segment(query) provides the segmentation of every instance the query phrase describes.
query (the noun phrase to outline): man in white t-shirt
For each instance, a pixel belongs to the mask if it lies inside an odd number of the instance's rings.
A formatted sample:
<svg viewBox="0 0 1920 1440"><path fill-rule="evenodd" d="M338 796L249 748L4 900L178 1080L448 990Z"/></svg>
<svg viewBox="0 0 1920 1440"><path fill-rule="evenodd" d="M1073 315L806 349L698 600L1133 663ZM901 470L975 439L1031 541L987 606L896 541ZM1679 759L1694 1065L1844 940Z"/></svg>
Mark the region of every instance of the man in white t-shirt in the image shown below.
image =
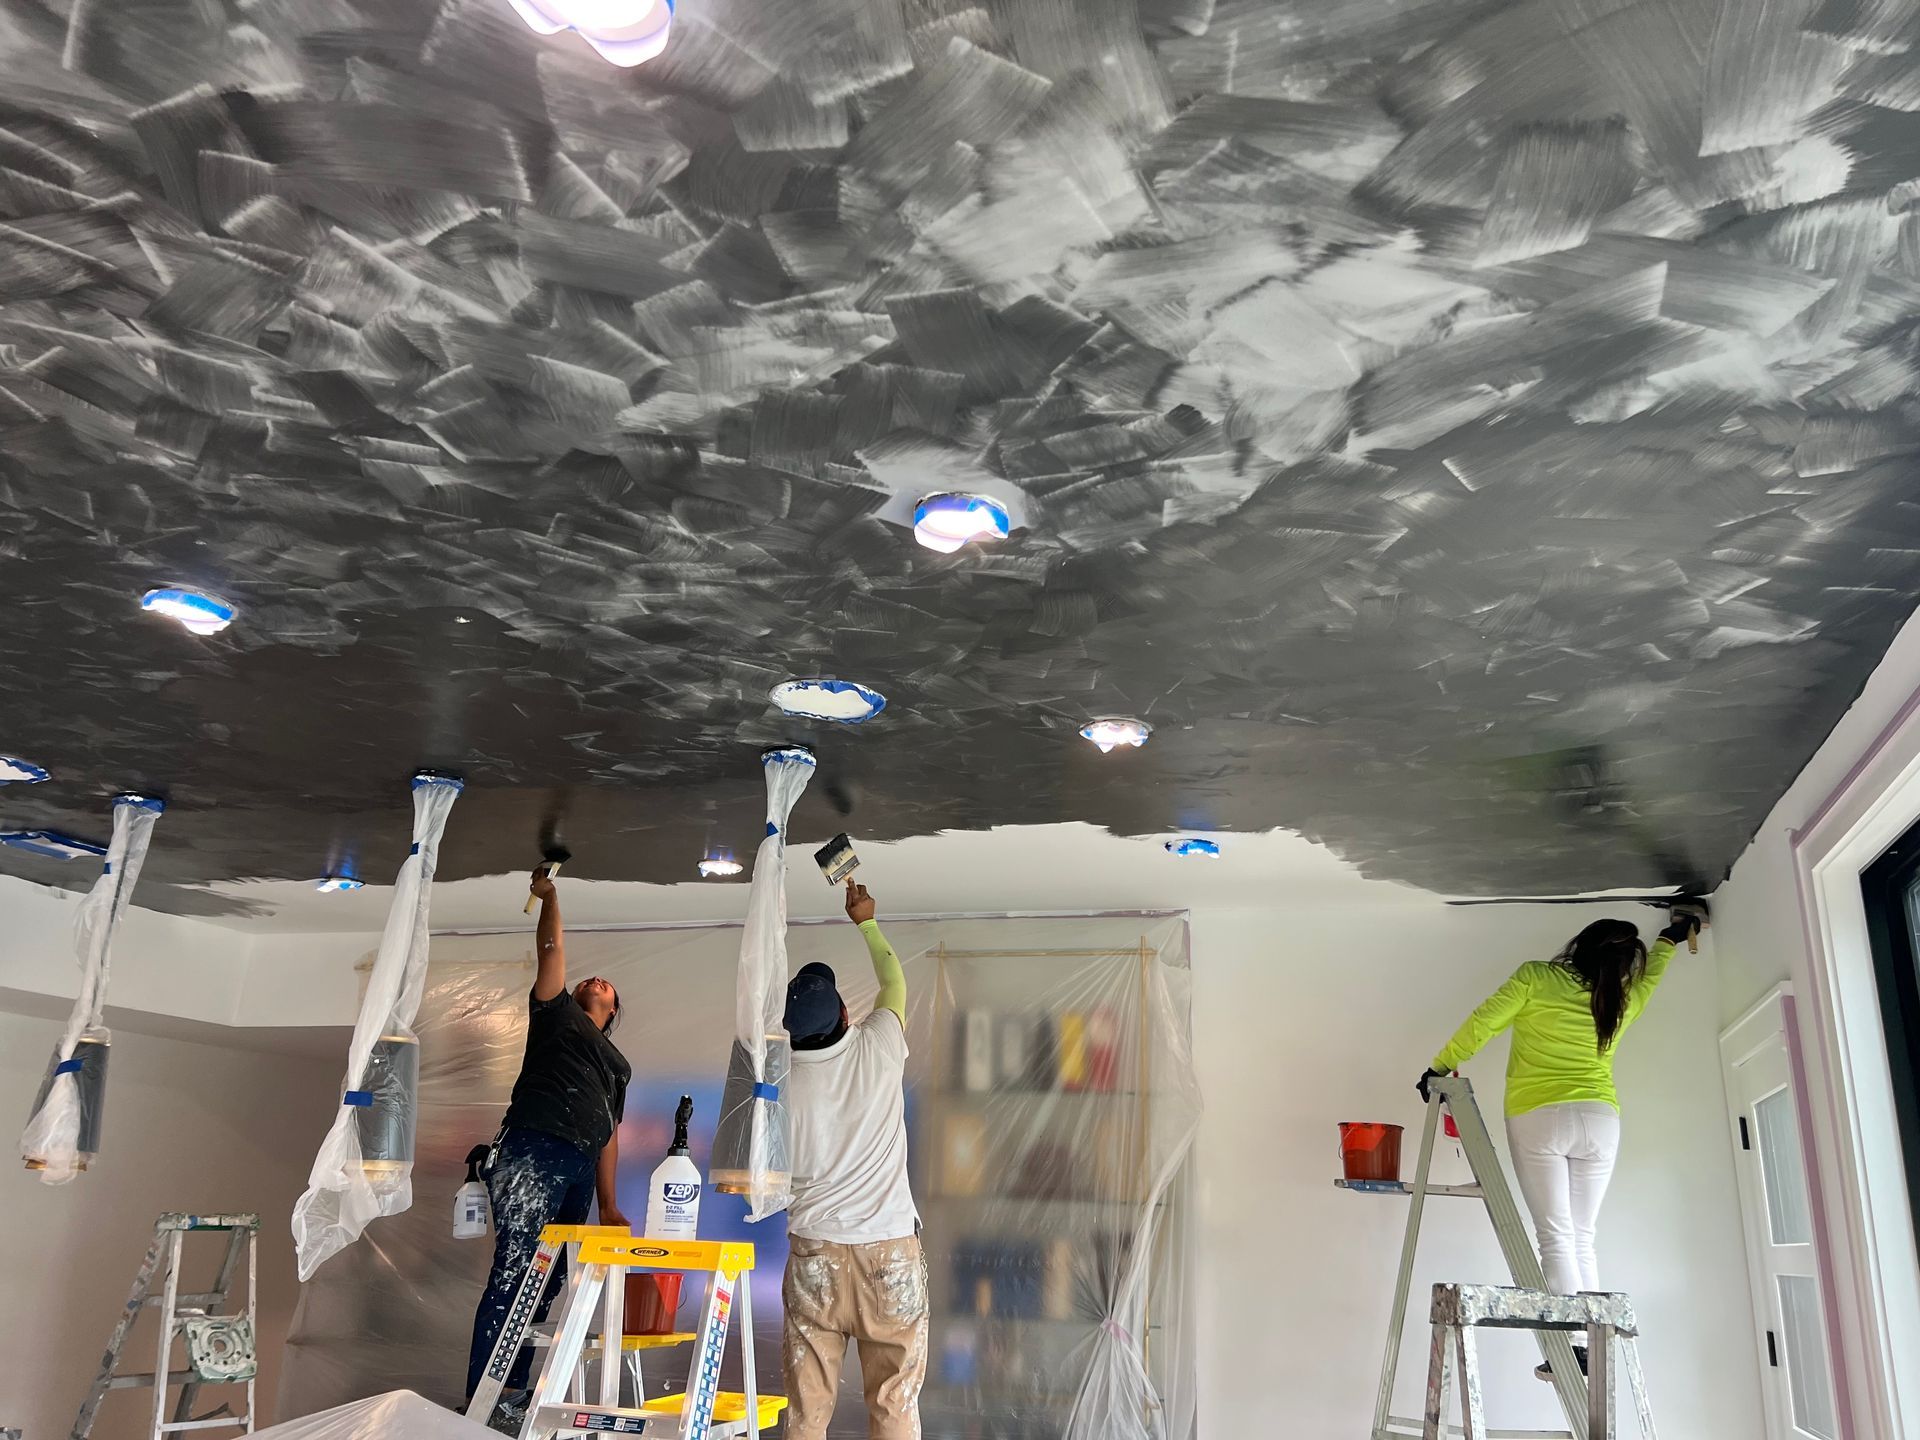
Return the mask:
<svg viewBox="0 0 1920 1440"><path fill-rule="evenodd" d="M789 1216L790 1253L783 1288L785 1319L783 1366L789 1400L787 1440L823 1440L832 1414L847 1342L858 1342L872 1440L920 1440L918 1401L927 1367L928 1319L926 1267L908 1175L904 1096L906 987L900 962L877 926L874 902L865 887L848 882L845 909L866 939L880 987L873 1011L851 1027L832 969L819 963L805 965L789 984L784 1018L794 1049L787 1091L793 1185Z"/></svg>

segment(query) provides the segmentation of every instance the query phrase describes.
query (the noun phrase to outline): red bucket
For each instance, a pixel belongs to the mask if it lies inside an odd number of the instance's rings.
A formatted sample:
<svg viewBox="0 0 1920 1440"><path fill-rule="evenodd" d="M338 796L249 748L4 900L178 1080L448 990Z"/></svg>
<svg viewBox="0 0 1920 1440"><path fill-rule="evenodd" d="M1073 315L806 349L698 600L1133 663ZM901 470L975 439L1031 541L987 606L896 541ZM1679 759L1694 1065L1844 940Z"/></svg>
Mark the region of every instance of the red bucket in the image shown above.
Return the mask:
<svg viewBox="0 0 1920 1440"><path fill-rule="evenodd" d="M1403 1126L1372 1122L1341 1122L1339 1126L1345 1178L1350 1181L1374 1181L1397 1182L1399 1178L1400 1150Z"/></svg>
<svg viewBox="0 0 1920 1440"><path fill-rule="evenodd" d="M677 1272L630 1271L626 1278L623 1330L628 1335L669 1335L675 1333L675 1320L679 1305L682 1274Z"/></svg>

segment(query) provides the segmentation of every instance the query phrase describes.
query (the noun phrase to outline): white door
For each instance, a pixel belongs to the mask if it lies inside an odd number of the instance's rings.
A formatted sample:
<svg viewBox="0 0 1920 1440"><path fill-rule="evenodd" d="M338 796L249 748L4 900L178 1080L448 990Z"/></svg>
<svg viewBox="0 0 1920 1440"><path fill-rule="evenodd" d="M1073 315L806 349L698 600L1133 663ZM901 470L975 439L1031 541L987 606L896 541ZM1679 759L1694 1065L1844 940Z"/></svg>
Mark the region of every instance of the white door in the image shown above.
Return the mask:
<svg viewBox="0 0 1920 1440"><path fill-rule="evenodd" d="M1816 1254L1807 1170L1779 992L1723 1035L1722 1045L1755 1310L1770 1440L1838 1440L1838 1423Z"/></svg>

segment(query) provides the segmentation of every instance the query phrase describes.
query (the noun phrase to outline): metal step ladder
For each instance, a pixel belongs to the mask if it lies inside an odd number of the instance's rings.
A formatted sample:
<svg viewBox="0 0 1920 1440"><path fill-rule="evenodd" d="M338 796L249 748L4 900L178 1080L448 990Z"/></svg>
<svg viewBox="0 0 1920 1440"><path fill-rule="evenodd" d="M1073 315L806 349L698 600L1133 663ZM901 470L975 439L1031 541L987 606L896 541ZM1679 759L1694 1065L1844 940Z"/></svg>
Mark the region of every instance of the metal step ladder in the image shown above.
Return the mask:
<svg viewBox="0 0 1920 1440"><path fill-rule="evenodd" d="M253 1433L255 1412L256 1257L259 1220L256 1214L202 1215L167 1213L157 1219L154 1234L102 1359L100 1369L74 1423L69 1440L89 1440L102 1399L112 1390L152 1387L153 1395L149 1440L187 1431L230 1430ZM194 1234L224 1234L228 1241L213 1287L203 1293L180 1292L184 1241ZM129 1336L142 1311L160 1309L154 1371L122 1374L117 1368ZM191 1411L204 1386L244 1386L245 1411L235 1416L228 1402L197 1418ZM243 1249L247 1271L245 1310L225 1311ZM173 1351L177 1341L185 1341L185 1368L174 1369ZM168 1390L180 1387L170 1420L167 1416ZM153 1294L157 1278L162 1290Z"/></svg>
<svg viewBox="0 0 1920 1440"><path fill-rule="evenodd" d="M1443 1075L1429 1080L1430 1096L1417 1167L1412 1182L1335 1181L1339 1187L1359 1192L1407 1195L1411 1199L1371 1432L1371 1440L1419 1440L1426 1428L1423 1419L1392 1415L1391 1407L1424 1205L1429 1194L1483 1200L1514 1285L1527 1292L1546 1292L1545 1276L1468 1079ZM1549 1440L1556 1436L1589 1440L1589 1388L1576 1360L1568 1328L1533 1330L1568 1427L1564 1432L1481 1430L1473 1440ZM1443 1107L1450 1113L1475 1180L1470 1185L1431 1185L1429 1175ZM1465 1434L1459 1427L1447 1426L1447 1433Z"/></svg>

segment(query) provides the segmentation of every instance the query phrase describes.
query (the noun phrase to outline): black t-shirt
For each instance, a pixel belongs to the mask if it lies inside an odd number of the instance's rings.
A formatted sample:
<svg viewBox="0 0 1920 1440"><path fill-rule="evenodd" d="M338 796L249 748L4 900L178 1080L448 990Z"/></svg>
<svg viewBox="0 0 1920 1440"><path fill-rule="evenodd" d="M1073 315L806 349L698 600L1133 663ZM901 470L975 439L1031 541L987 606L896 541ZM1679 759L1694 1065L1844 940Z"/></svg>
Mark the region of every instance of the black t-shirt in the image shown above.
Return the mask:
<svg viewBox="0 0 1920 1440"><path fill-rule="evenodd" d="M504 1125L536 1130L564 1139L593 1156L605 1146L623 1115L626 1090L631 1077L631 1065L579 1005L570 992L565 990L546 1002L530 996L530 1019L522 1069L514 1087Z"/></svg>

